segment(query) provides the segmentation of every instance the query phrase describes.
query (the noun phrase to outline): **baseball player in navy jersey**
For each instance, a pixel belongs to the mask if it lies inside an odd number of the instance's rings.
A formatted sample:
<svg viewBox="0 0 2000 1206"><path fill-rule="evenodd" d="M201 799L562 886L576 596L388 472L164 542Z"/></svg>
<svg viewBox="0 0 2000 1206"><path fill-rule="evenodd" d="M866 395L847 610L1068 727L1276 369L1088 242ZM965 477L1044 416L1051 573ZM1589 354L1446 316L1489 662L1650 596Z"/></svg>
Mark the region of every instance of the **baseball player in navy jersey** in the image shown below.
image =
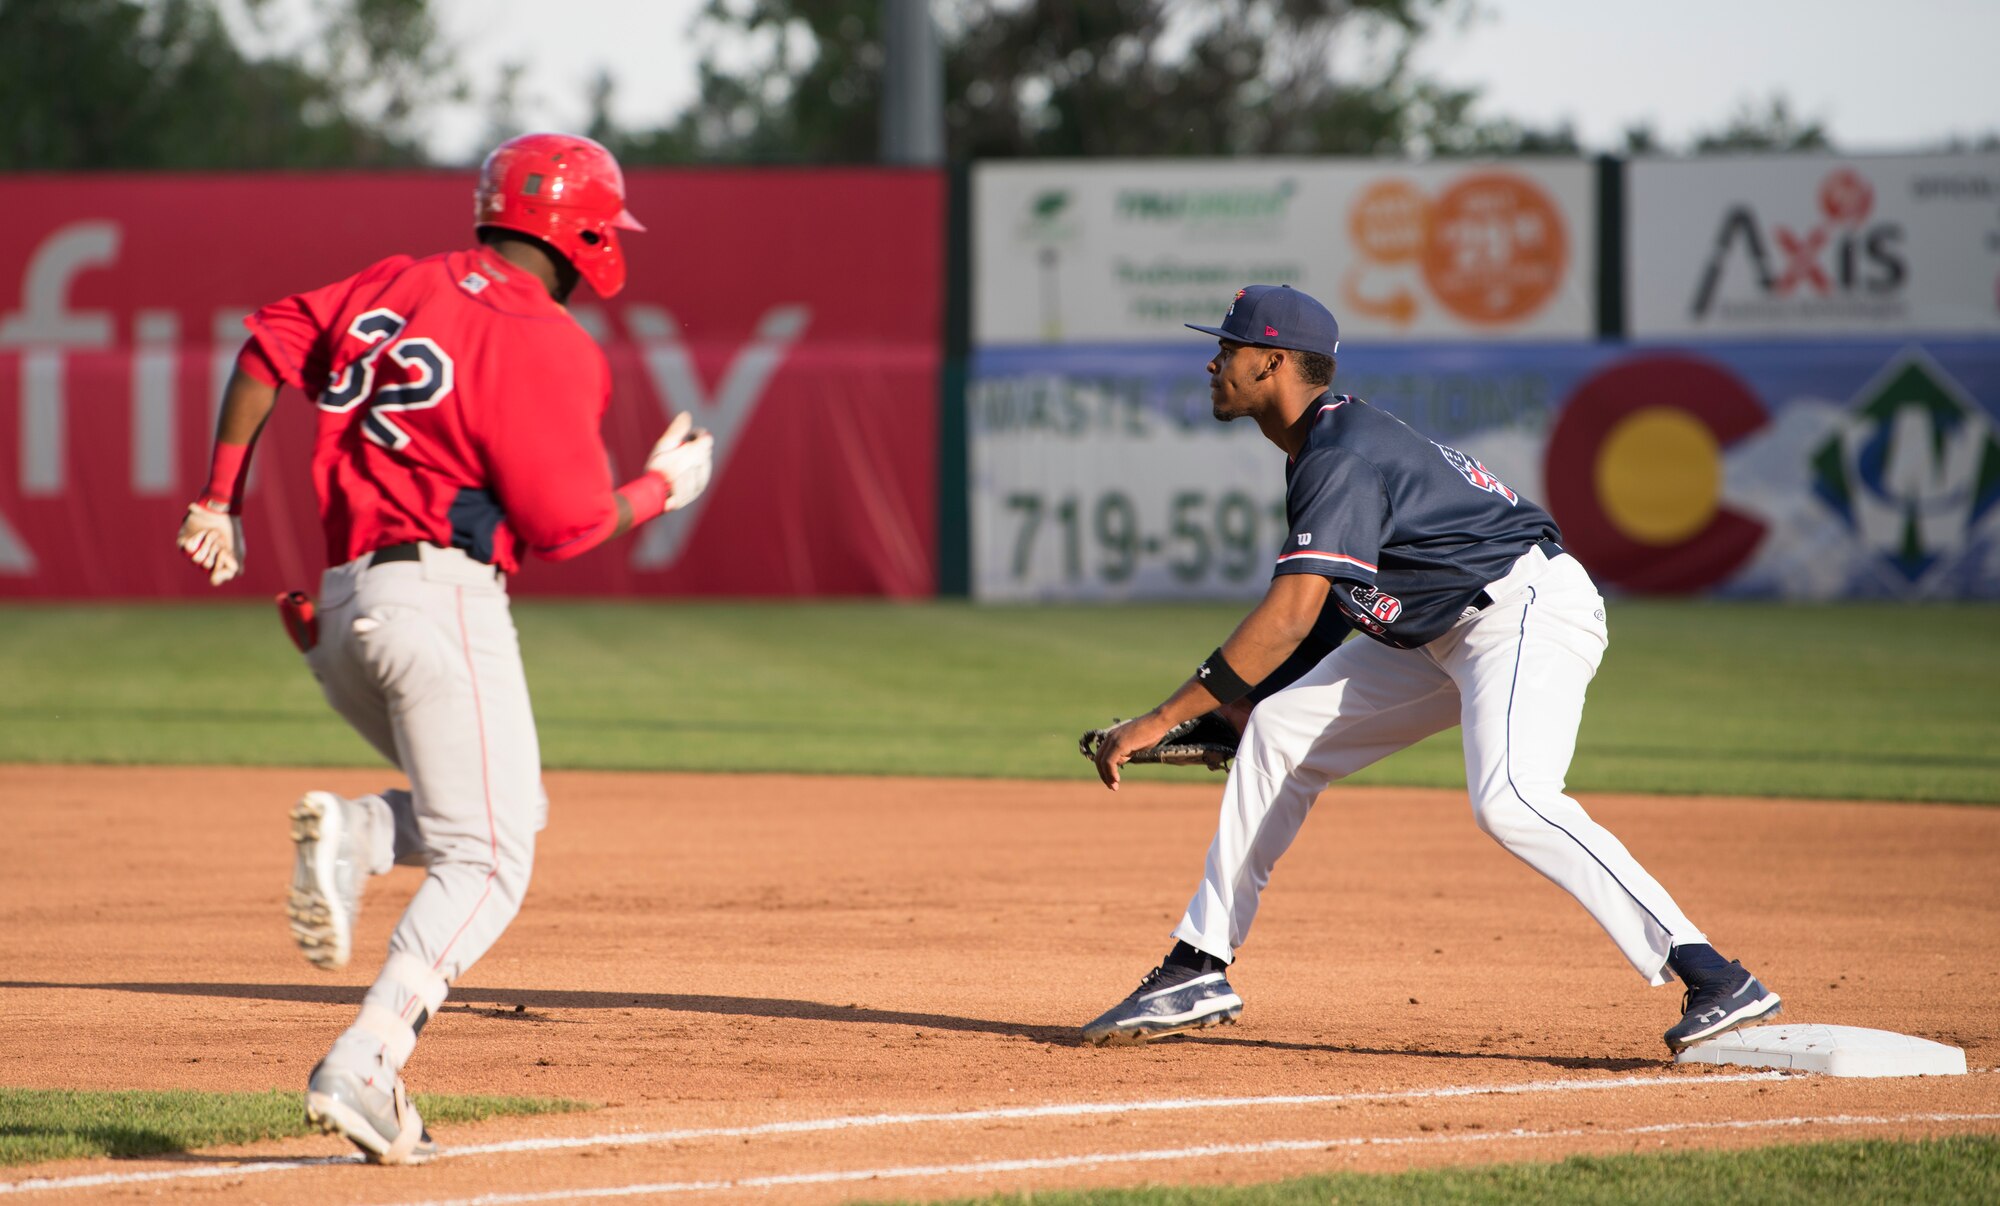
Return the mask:
<svg viewBox="0 0 2000 1206"><path fill-rule="evenodd" d="M475 247L422 259L395 255L347 279L264 306L247 320L251 333L225 391L209 488L186 512L178 547L218 585L239 573L245 549L236 513L251 449L284 384L315 403L318 428L311 469L328 548L317 617L294 609L290 624L331 706L410 781L355 800L308 791L290 813L296 860L288 905L294 939L311 962L330 970L347 964L365 878L401 863L426 866L426 877L392 934L387 958L354 1020L308 1077L307 1121L348 1138L377 1163L420 1163L436 1153L399 1074L452 983L494 944L520 907L546 811L535 726L504 581L526 553L557 560L573 557L699 496L711 473L712 439L677 415L636 478L614 490L599 428L611 387L605 357L564 306L580 279L608 298L626 278L618 230L643 230L625 209L623 174L607 150L587 138L537 133L506 141L485 160L475 194Z"/></svg>
<svg viewBox="0 0 2000 1206"><path fill-rule="evenodd" d="M1673 1050L1779 1012L1780 1000L1737 962L1725 961L1658 882L1563 789L1589 684L1607 644L1605 605L1583 567L1564 551L1553 519L1462 451L1435 443L1361 399L1329 393L1339 336L1334 315L1307 294L1282 286L1253 286L1239 292L1219 327L1188 325L1220 339L1207 368L1215 418L1250 418L1286 455L1288 533L1265 597L1193 675L1159 707L1110 731L1096 748L1100 778L1116 791L1122 764L1189 718L1253 701L1229 775L1203 878L1174 934L1175 947L1130 995L1082 1029L1088 1043L1134 1042L1234 1021L1244 1007L1225 972L1248 935L1264 885L1324 787L1433 733L1460 725L1474 819L1495 841L1578 899L1643 978L1658 986L1677 974L1686 986L1682 1018L1664 1034ZM1330 633L1343 623L1361 635L1327 651Z"/></svg>

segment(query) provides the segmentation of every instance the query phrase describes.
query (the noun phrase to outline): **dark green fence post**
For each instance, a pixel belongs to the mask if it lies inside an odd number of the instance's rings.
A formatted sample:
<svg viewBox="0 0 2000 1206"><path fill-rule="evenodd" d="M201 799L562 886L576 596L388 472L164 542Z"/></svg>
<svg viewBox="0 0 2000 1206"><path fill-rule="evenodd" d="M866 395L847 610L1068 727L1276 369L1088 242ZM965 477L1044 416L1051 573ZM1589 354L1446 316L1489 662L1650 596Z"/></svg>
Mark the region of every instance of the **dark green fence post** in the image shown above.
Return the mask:
<svg viewBox="0 0 2000 1206"><path fill-rule="evenodd" d="M1625 290L1625 250L1624 161L1614 156L1605 155L1597 158L1597 337L1602 340L1622 340L1626 335Z"/></svg>
<svg viewBox="0 0 2000 1206"><path fill-rule="evenodd" d="M969 453L966 408L966 382L970 349L970 164L953 163L947 173L947 208L945 262L943 355L939 389L937 500L937 595L963 597L970 594Z"/></svg>

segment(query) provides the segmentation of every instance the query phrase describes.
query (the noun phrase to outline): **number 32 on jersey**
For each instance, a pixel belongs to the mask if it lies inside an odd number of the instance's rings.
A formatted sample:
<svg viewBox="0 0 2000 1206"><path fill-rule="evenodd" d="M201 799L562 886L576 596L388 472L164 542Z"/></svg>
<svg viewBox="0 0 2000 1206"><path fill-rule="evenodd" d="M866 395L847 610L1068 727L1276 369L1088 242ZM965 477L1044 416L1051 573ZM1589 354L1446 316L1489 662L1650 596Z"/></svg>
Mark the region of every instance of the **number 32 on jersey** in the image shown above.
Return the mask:
<svg viewBox="0 0 2000 1206"><path fill-rule="evenodd" d="M454 366L451 357L427 337L397 338L408 323L404 317L380 307L357 316L345 332L368 348L360 357L332 375L329 385L316 404L321 410L345 414L359 407L366 407L361 423L363 437L385 448L399 451L410 443L411 435L391 419L390 414L437 407L452 391ZM383 369L380 363L386 355L390 368Z"/></svg>

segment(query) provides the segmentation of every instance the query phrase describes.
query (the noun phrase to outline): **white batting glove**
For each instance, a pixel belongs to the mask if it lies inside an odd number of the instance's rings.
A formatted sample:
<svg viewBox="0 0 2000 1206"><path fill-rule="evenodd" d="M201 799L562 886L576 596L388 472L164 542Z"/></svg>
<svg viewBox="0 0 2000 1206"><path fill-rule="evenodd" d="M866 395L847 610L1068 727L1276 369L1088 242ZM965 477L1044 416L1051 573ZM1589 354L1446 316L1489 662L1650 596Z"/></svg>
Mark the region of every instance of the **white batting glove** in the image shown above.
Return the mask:
<svg viewBox="0 0 2000 1206"><path fill-rule="evenodd" d="M693 429L691 413L684 411L676 415L647 458L646 469L663 477L669 485L669 495L663 510L669 512L689 505L703 492L711 477L714 440L712 434L705 430Z"/></svg>
<svg viewBox="0 0 2000 1206"><path fill-rule="evenodd" d="M219 586L236 577L242 570L245 546L240 518L199 501L190 504L177 539L177 545L193 564L209 572L211 586Z"/></svg>

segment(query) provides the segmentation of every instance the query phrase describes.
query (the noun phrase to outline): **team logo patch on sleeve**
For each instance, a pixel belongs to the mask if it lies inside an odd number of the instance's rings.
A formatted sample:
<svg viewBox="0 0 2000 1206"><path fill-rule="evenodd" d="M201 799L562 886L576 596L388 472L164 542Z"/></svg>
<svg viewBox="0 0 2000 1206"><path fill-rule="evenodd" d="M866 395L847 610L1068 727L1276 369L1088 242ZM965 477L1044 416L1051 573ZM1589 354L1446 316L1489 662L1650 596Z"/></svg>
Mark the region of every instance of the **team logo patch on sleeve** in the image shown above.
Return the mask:
<svg viewBox="0 0 2000 1206"><path fill-rule="evenodd" d="M1373 587L1354 586L1347 589L1351 605L1345 608L1353 619L1367 630L1379 635L1385 631L1386 625L1394 623L1403 609L1403 602L1395 596L1386 594Z"/></svg>
<svg viewBox="0 0 2000 1206"><path fill-rule="evenodd" d="M1476 487L1504 498L1510 506L1518 504L1518 496L1474 458L1456 449L1439 444L1435 444L1447 461L1470 483Z"/></svg>

